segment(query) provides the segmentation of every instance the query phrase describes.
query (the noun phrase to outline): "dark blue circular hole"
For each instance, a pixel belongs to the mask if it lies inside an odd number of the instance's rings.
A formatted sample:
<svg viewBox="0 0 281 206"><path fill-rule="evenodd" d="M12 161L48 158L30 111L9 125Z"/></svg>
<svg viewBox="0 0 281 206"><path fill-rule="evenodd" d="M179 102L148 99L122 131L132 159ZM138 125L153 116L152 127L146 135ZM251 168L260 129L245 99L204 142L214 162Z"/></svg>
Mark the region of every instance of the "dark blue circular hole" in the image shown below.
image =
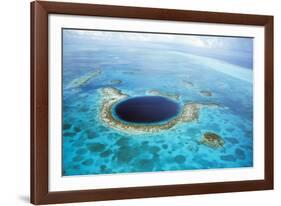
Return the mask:
<svg viewBox="0 0 281 206"><path fill-rule="evenodd" d="M116 116L121 120L126 122L135 123L157 123L161 122L166 121L178 115L180 111L180 105L176 102L164 97L158 96L143 96L137 97L127 99L118 103L113 109Z"/></svg>

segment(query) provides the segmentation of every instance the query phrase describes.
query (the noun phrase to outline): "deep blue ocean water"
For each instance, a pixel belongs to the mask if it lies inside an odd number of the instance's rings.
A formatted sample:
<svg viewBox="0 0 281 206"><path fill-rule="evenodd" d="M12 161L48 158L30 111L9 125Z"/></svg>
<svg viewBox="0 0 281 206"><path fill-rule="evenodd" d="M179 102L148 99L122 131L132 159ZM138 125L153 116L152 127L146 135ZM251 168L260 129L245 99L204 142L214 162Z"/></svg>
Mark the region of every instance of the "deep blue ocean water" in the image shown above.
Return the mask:
<svg viewBox="0 0 281 206"><path fill-rule="evenodd" d="M87 40L68 37L63 44L63 146L63 175L82 175L161 171L226 168L253 167L253 107L252 56L241 51L240 56L238 51L215 50L206 54L206 50L200 53L200 49L179 45L175 43L157 43L133 41L97 40ZM178 124L171 129L155 133L131 134L110 128L99 119L99 112L101 105L101 96L100 89L105 87L114 87L133 97L146 96L148 90L158 90L164 93L178 95L178 103L182 105L186 102L203 103L215 103L221 106L217 108L204 108L200 109L198 121ZM222 148L214 149L198 143L205 132L213 132L221 136L225 142ZM78 88L68 88L70 82L88 73L100 69L101 74L93 78L85 84ZM199 91L210 91L213 96L204 96ZM189 87L184 83L189 81Z"/></svg>
<svg viewBox="0 0 281 206"><path fill-rule="evenodd" d="M112 113L116 118L129 123L143 124L147 124L151 123L155 124L167 121L174 118L178 116L181 111L181 105L174 101L166 97L158 96L146 95L148 96L142 96L127 98L125 100L121 101L114 105Z"/></svg>

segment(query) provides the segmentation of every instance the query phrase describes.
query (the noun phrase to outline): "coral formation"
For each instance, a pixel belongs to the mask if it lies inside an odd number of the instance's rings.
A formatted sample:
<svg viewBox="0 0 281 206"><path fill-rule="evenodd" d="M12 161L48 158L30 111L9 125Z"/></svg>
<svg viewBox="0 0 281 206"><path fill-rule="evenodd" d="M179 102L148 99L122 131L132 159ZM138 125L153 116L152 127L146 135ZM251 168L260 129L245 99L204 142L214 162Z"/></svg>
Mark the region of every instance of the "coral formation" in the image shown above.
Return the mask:
<svg viewBox="0 0 281 206"><path fill-rule="evenodd" d="M122 80L111 80L110 83L113 84L121 84L122 82Z"/></svg>
<svg viewBox="0 0 281 206"><path fill-rule="evenodd" d="M79 87L83 86L89 82L89 81L95 77L99 76L101 74L101 70L99 69L96 70L91 72L90 72L84 75L73 80L68 84L66 88L69 89L79 88Z"/></svg>
<svg viewBox="0 0 281 206"><path fill-rule="evenodd" d="M146 92L148 95L152 95L165 97L170 98L175 100L179 100L180 96L178 94L174 94L165 92L162 92L158 90L149 90Z"/></svg>
<svg viewBox="0 0 281 206"><path fill-rule="evenodd" d="M221 160L226 161L232 162L236 161L236 158L232 155L221 155L220 158Z"/></svg>
<svg viewBox="0 0 281 206"><path fill-rule="evenodd" d="M212 148L215 149L219 148L224 146L224 140L218 135L212 132L205 132L201 140L200 139L200 143Z"/></svg>
<svg viewBox="0 0 281 206"><path fill-rule="evenodd" d="M210 91L205 90L201 90L200 93L202 96L212 96L212 92Z"/></svg>

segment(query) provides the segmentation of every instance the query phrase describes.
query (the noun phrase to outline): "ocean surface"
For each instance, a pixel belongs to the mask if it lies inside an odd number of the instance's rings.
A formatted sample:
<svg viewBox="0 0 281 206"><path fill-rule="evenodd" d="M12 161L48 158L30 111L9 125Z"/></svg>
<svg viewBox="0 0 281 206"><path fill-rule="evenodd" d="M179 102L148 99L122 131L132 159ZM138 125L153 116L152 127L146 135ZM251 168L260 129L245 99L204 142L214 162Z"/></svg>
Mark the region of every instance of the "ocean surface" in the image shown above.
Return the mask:
<svg viewBox="0 0 281 206"><path fill-rule="evenodd" d="M65 33L63 44L63 107L62 139L63 161L62 168L64 176L143 172L229 168L253 167L253 107L252 54L243 51L216 49L202 49L184 45L177 42L160 42L106 39L101 40L77 38ZM199 110L199 117L197 121L179 123L170 129L159 132L138 134L130 133L108 127L100 118L99 114L102 102L100 89L110 87L118 89L131 97L147 96L149 90L157 90L164 94L175 95L179 97L176 101L181 105L187 102L200 103L212 103L221 105L217 108L204 107ZM224 141L224 146L216 149L200 144L200 140L205 132L212 132L218 134ZM70 87L71 82L92 72L100 69L101 73L78 87ZM202 95L202 91L208 91L212 95Z"/></svg>

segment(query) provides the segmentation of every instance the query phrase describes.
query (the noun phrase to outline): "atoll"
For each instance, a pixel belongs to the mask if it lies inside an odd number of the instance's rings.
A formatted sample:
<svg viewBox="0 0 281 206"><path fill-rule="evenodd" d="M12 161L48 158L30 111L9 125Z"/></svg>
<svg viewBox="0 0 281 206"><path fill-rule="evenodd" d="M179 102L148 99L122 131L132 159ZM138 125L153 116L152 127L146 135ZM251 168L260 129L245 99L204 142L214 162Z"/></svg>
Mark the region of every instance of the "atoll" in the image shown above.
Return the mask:
<svg viewBox="0 0 281 206"><path fill-rule="evenodd" d="M101 121L108 125L109 127L130 133L133 132L139 133L146 132L158 132L162 130L166 130L171 128L177 124L181 122L190 122L198 120L200 108L205 107L216 108L217 105L213 104L184 103L182 110L180 114L174 118L166 122L159 124L151 125L153 124L144 124L146 125L141 124L125 123L115 118L112 113L112 109L113 105L122 100L129 97L128 95L117 89L112 87L108 87L101 89L102 100L100 112L100 117Z"/></svg>
<svg viewBox="0 0 281 206"><path fill-rule="evenodd" d="M174 94L165 92L162 92L158 90L149 90L145 92L147 93L145 94L157 96L161 96L169 98L176 100L179 100L180 96L178 94Z"/></svg>
<svg viewBox="0 0 281 206"><path fill-rule="evenodd" d="M67 89L71 89L78 88L86 84L92 79L95 77L100 75L102 70L98 69L92 72L90 72L84 75L73 80L67 85Z"/></svg>
<svg viewBox="0 0 281 206"><path fill-rule="evenodd" d="M205 132L201 140L200 139L200 143L205 145L214 149L220 148L224 146L224 140L218 135L212 132Z"/></svg>

